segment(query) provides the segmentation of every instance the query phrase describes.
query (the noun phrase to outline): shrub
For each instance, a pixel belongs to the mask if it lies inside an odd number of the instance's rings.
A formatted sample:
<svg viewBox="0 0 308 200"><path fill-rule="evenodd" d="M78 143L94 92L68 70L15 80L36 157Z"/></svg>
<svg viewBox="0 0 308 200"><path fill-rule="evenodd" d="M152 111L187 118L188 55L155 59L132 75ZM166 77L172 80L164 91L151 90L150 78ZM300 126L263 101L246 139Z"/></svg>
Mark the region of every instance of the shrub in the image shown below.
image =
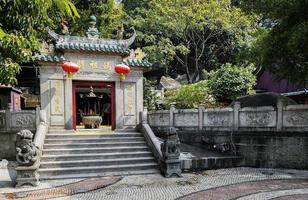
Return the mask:
<svg viewBox="0 0 308 200"><path fill-rule="evenodd" d="M208 81L208 86L212 93L218 100L227 102L236 98L244 95L251 94L253 90L253 86L255 85L256 81L256 77L254 76L250 67L247 68L229 64L225 64L219 69L210 73L210 77Z"/></svg>
<svg viewBox="0 0 308 200"><path fill-rule="evenodd" d="M190 84L182 86L180 89L166 91L165 96L165 102L168 107L171 103L175 102L176 103L176 107L180 109L193 108L198 107L198 105L203 104L207 107L214 107L216 102L215 99L209 92L207 81L205 80L206 81L201 81L194 84Z"/></svg>

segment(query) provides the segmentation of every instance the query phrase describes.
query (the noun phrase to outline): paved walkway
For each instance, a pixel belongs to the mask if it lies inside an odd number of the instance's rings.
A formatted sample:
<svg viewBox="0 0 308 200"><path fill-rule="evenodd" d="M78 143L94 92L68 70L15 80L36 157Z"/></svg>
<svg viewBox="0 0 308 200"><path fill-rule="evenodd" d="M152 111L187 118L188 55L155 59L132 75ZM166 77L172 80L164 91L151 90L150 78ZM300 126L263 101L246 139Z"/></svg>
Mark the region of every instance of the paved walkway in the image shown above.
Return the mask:
<svg viewBox="0 0 308 200"><path fill-rule="evenodd" d="M128 176L110 186L92 191L59 198L55 198L55 200L71 200L75 199L80 200L84 199L89 200L99 200L169 200L180 199L184 200L189 199L226 200L230 199L249 200L265 200L269 199L284 200L308 200L308 171L292 170L267 169L245 168L231 168L229 169L210 170L194 174L190 173L184 174L182 178L175 178L167 179L157 174L156 175ZM27 188L15 189L8 185L0 188L0 199L4 197L4 193L13 193L30 190L49 188L79 181L80 180L58 180L42 182L39 188Z"/></svg>

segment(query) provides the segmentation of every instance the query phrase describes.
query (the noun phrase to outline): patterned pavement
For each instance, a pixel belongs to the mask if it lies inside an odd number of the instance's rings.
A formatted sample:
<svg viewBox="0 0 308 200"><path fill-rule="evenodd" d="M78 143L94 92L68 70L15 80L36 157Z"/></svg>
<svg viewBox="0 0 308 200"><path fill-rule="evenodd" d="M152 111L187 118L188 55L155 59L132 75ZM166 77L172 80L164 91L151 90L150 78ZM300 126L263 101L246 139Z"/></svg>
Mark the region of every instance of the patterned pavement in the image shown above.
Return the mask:
<svg viewBox="0 0 308 200"><path fill-rule="evenodd" d="M205 199L209 200L213 199L217 200L224 199L255 200L266 200L270 199L281 200L291 199L298 200L308 200L308 171L298 170L260 169L243 167L237 168L210 170L199 173L191 173L183 174L183 178L173 178L167 179L158 174L150 175L140 175L123 177L121 181L104 188L92 191L59 198L53 198L56 200L92 200L90 199L99 200L158 200L191 199ZM45 188L57 186L73 182L79 180L56 180L52 181L41 182ZM0 188L0 193L15 192L23 190L33 190L33 188L25 188L16 190L12 188ZM198 194L200 198L191 198Z"/></svg>

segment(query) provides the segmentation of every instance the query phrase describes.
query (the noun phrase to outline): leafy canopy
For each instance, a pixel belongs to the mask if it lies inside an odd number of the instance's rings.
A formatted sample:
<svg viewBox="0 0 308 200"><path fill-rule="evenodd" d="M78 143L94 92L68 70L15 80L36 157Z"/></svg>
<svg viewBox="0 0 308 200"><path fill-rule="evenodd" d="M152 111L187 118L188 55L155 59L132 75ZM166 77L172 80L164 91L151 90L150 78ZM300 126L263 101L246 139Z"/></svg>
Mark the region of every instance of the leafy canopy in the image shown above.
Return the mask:
<svg viewBox="0 0 308 200"><path fill-rule="evenodd" d="M20 70L19 63L26 63L31 61L32 51L38 51L40 47L40 34L44 32L45 28L53 25L53 20L48 16L52 16L52 14L48 12L54 9L58 12L71 17L78 16L78 12L72 3L68 0L27 0L13 0L15 1L0 0L0 84L15 84L16 80L15 76Z"/></svg>
<svg viewBox="0 0 308 200"><path fill-rule="evenodd" d="M269 68L279 79L286 78L297 83L303 83L308 80L308 11L307 13L308 5L308 1L306 0L242 0L242 7L249 11L259 14L264 18L272 21L273 27L271 28L265 28L255 47L255 62Z"/></svg>
<svg viewBox="0 0 308 200"><path fill-rule="evenodd" d="M123 2L126 3L125 8L136 8L129 12L128 23L138 29L137 46L142 46L153 63L158 63L163 67L168 68L170 65L180 73L186 73L190 82L194 82L199 80L199 76L204 68L208 70L218 67L227 62L234 62L236 56L239 52L248 48L251 40L251 35L255 30L255 21L256 19L254 15L247 15L239 8L231 6L231 0L212 1L196 0L179 0L175 1L165 0L152 0L145 4L144 1L138 5L132 0L128 0Z"/></svg>

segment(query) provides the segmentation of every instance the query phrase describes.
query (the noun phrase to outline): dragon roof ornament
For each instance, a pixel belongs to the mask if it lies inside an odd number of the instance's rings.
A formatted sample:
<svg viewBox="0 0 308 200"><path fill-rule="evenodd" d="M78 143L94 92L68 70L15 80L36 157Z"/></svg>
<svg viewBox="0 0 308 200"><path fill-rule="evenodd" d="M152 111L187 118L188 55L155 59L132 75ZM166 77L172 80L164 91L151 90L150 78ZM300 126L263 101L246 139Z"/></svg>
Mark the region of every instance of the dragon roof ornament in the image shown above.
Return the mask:
<svg viewBox="0 0 308 200"><path fill-rule="evenodd" d="M136 32L133 26L131 29L134 31L133 36L127 39L116 40L114 39L104 39L94 38L82 37L66 35L60 35L49 29L49 27L47 27L47 31L50 37L55 40L58 45L59 43L66 44L75 43L92 44L111 45L119 46L128 47L135 41L136 36Z"/></svg>

